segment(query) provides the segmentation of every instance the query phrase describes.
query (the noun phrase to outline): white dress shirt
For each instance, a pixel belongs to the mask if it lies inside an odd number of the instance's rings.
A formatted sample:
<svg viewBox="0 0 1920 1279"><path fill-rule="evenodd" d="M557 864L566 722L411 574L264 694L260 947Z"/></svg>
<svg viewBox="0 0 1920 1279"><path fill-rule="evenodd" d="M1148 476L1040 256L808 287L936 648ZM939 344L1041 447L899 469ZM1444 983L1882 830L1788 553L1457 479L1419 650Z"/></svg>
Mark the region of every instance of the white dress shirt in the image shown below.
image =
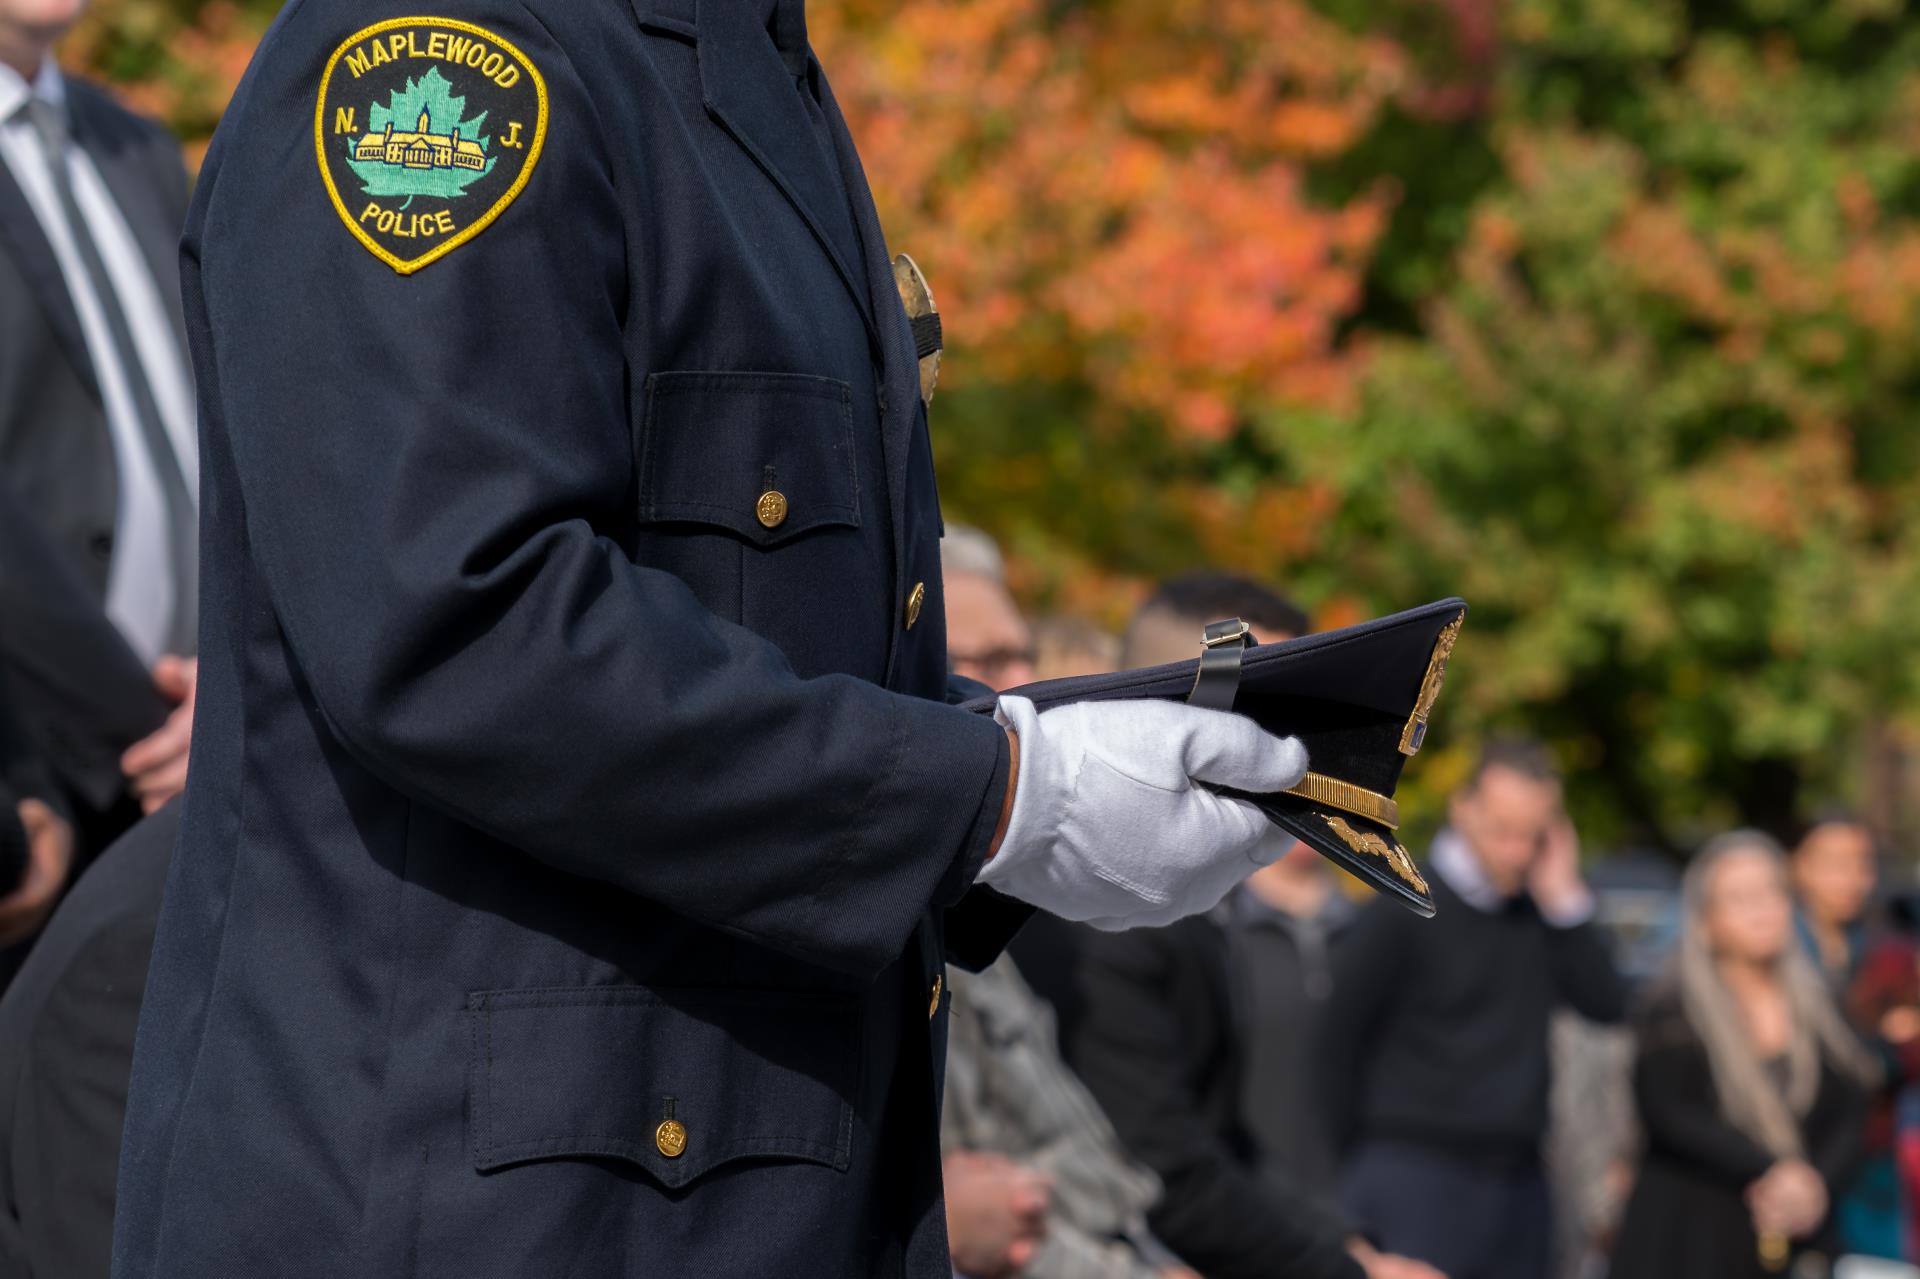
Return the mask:
<svg viewBox="0 0 1920 1279"><path fill-rule="evenodd" d="M117 469L116 527L105 610L139 656L150 663L161 653L172 617L176 591L169 545L164 493L115 344L62 210L41 142L20 108L33 93L66 110L66 87L57 67L48 59L31 83L0 62L0 159L17 182L51 246L75 308L102 397ZM93 161L79 146L68 143L65 157L72 189L114 287L191 499L197 502L198 466L193 385L166 304L138 243Z"/></svg>

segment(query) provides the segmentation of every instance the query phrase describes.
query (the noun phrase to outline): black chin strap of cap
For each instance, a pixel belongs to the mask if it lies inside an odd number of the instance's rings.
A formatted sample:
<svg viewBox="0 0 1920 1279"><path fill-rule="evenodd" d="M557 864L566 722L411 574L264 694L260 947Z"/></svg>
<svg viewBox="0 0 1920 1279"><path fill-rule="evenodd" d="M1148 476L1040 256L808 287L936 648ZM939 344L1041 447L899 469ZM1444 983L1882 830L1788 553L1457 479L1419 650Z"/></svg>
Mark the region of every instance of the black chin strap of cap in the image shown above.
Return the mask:
<svg viewBox="0 0 1920 1279"><path fill-rule="evenodd" d="M1250 626L1238 617L1209 624L1204 628L1201 653L1195 683L1187 699L1188 704L1209 709L1231 711L1240 684L1244 652L1253 642Z"/></svg>

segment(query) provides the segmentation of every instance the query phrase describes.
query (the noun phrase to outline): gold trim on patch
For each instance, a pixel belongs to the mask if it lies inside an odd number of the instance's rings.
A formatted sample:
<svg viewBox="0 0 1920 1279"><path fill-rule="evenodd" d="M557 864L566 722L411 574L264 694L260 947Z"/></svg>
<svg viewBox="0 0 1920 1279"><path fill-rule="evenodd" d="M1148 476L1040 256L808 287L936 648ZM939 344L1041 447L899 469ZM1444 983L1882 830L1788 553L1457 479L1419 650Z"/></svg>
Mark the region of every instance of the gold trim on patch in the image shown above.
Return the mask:
<svg viewBox="0 0 1920 1279"><path fill-rule="evenodd" d="M1327 775L1308 772L1299 784L1286 789L1284 793L1366 818L1391 829L1398 829L1399 811L1395 800L1385 795Z"/></svg>
<svg viewBox="0 0 1920 1279"><path fill-rule="evenodd" d="M1378 856L1385 859L1394 873L1422 895L1430 895L1429 885L1420 874L1407 851L1397 841L1369 832L1357 831L1342 818L1327 816L1323 818L1335 834L1357 854Z"/></svg>
<svg viewBox="0 0 1920 1279"><path fill-rule="evenodd" d="M1449 659L1463 625L1465 614L1463 610L1438 634L1420 690L1415 708L1405 725L1399 744L1399 752L1409 757L1417 754L1423 743L1428 720L1442 687Z"/></svg>
<svg viewBox="0 0 1920 1279"><path fill-rule="evenodd" d="M463 21L440 17L418 16L389 19L363 28L344 41L330 57L323 71L315 111L315 156L333 208L356 239L376 257L401 275L412 274L465 244L489 227L524 190L542 153L548 125L549 101L544 78L534 64L516 45L485 28ZM358 225L342 199L327 162L326 120L328 87L339 62L349 50L370 37L397 27L429 25L463 31L490 40L515 58L529 72L537 95L538 117L526 159L512 186L480 218L418 258L402 259L374 240Z"/></svg>

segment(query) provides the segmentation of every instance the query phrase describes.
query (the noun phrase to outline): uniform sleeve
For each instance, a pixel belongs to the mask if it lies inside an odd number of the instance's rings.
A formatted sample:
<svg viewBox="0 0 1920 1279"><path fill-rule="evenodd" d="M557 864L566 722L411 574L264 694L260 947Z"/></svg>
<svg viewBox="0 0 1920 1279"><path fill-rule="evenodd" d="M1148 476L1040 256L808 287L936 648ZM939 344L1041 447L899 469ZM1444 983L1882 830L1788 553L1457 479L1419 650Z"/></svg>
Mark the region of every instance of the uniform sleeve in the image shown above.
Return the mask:
<svg viewBox="0 0 1920 1279"><path fill-rule="evenodd" d="M314 159L315 95L329 54L380 6L308 3L287 15L257 59L196 200L202 214L182 248L190 313L205 315L194 344L211 446L229 443L260 588L319 713L348 751L388 784L556 867L610 883L716 927L852 972L875 972L896 958L922 912L958 900L981 861L1006 778L1005 734L989 720L842 676L799 680L775 646L705 610L679 578L635 565L615 538L630 522L634 471L627 397L649 371L626 360L647 338L626 331L630 242L589 91L541 22L513 0L468 0L442 9L516 44L543 75L551 106L545 148L517 198L473 240L410 275L399 274L358 244L332 206ZM665 254L688 228L646 227Z"/></svg>

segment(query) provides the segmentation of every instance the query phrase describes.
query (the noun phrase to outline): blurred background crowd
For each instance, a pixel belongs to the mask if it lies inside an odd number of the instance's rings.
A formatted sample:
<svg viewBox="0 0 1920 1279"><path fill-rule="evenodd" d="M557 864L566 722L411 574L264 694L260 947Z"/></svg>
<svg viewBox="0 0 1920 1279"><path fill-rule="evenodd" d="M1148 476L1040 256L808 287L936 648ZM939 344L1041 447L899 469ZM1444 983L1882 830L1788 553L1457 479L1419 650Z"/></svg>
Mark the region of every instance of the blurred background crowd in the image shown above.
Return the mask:
<svg viewBox="0 0 1920 1279"><path fill-rule="evenodd" d="M1474 607L1426 748L1400 788L1406 837L1442 902L1430 923L1375 901L1301 851L1262 872L1207 918L1114 936L1038 920L987 973L955 976L945 1143L953 1263L961 1276L1453 1279L1699 1279L1766 1274L1902 1275L1920 1248L1920 466L1920 25L1902 0L814 0L808 26L859 144L891 242L927 271L947 337L932 426L942 485L953 666L993 686L1190 657L1204 622L1240 615L1271 641L1459 593ZM0 1275L103 1275L125 1065L191 723L194 475L190 382L166 302L185 187L276 0L0 0L0 946ZM31 39L84 9L49 73Z"/></svg>

